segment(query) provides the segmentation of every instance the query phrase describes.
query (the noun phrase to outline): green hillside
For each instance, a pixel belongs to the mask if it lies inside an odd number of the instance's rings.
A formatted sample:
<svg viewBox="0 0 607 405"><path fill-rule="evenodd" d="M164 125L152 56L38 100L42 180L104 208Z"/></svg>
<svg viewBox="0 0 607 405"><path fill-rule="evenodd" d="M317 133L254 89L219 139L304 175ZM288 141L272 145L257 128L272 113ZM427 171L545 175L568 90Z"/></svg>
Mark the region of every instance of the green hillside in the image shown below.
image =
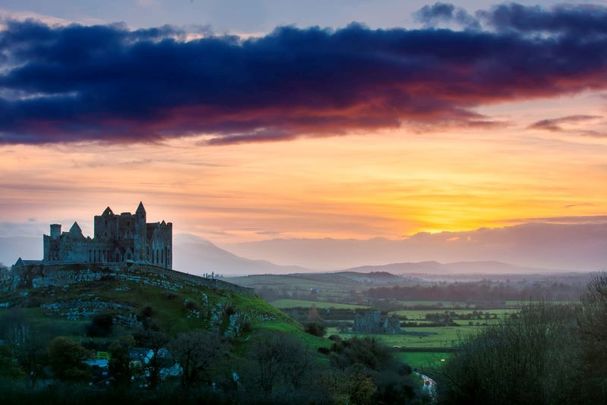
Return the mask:
<svg viewBox="0 0 607 405"><path fill-rule="evenodd" d="M419 381L390 348L373 339L343 339L337 336L327 339L325 326L310 321L303 325L259 297L250 288L151 266L130 264L119 268L110 268L91 265L51 265L30 264L16 268L0 279L0 393L3 403L104 403L118 400L133 403L303 403L351 403L364 397L364 403L381 402L394 397L402 401L421 398ZM70 392L70 401L66 402L66 391Z"/></svg>
<svg viewBox="0 0 607 405"><path fill-rule="evenodd" d="M170 337L193 330L214 330L226 336L246 341L262 330L284 330L316 348L330 343L326 340L305 334L301 325L247 289L239 288L214 280L208 280L175 272L165 272L159 276L156 269L142 268L130 268L118 277L111 272L100 279L82 282L64 283L35 288L30 285L10 290L6 285L0 296L0 321L17 312L30 323L35 333L51 338L59 335L72 337L80 341L99 341L110 340L134 333L141 328L142 313L150 314L147 319ZM112 335L101 338L86 336L86 326L94 317L103 314L109 314L115 319ZM60 271L77 273L82 271L76 266L64 267Z"/></svg>

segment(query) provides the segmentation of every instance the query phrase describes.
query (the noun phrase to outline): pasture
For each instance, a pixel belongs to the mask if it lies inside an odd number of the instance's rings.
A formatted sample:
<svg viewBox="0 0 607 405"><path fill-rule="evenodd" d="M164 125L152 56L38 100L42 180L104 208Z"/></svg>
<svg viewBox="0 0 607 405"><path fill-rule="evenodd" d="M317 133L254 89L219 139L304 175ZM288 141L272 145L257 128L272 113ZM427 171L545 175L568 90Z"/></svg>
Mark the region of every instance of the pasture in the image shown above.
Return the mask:
<svg viewBox="0 0 607 405"><path fill-rule="evenodd" d="M354 333L333 327L327 328L327 336L337 335L345 339L357 336L362 337L372 337L397 350L397 357L413 367L421 370L439 367L457 347L462 340L479 332L488 325L495 324L515 314L520 311L520 307L496 308L484 309L471 307L462 302L442 302L434 309L427 309L431 302L416 301L415 306L389 312L400 317L404 325L400 334L368 334ZM358 305L319 301L287 299L273 300L272 305L285 310L296 308L309 308L313 306L319 309L331 308L338 309L358 309L371 308ZM432 320L432 315L439 318L448 315L452 323L444 326L436 325L436 320ZM350 323L354 318L341 320ZM412 323L416 326L406 326L406 323ZM412 309L416 306L425 309ZM438 301L431 304L439 304Z"/></svg>
<svg viewBox="0 0 607 405"><path fill-rule="evenodd" d="M279 299L269 303L279 309L300 308L308 308L313 307L325 309L325 308L342 309L365 309L370 307L361 305L349 304L338 303L322 301L315 301L295 299Z"/></svg>

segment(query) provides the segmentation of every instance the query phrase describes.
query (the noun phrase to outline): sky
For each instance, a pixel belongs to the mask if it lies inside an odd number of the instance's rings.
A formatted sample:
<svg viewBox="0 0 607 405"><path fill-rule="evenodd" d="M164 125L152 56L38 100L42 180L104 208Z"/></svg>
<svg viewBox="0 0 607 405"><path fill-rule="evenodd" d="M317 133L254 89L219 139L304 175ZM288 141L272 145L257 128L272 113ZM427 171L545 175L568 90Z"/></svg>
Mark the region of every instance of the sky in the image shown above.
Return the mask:
<svg viewBox="0 0 607 405"><path fill-rule="evenodd" d="M160 1L2 1L0 11L0 235L34 236L46 231L49 223L79 221L85 233L92 231L92 218L109 205L116 212L135 210L140 200L145 203L149 220L172 220L176 233L191 233L224 245L277 238L400 239L421 232L456 232L508 226L544 219L548 221L599 218L607 212L607 17L607 2L538 2L534 5L464 0L453 4L416 1Z"/></svg>

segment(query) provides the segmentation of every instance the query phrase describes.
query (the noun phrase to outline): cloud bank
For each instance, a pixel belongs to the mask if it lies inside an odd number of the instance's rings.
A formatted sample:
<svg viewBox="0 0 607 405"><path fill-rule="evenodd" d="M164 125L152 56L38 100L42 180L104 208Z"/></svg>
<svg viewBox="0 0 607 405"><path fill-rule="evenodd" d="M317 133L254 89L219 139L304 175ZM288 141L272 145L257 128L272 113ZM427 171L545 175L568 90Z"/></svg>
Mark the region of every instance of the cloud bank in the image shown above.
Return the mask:
<svg viewBox="0 0 607 405"><path fill-rule="evenodd" d="M471 14L449 5L439 4L418 13L424 21L458 19L467 29L440 29L430 26L420 29L372 29L355 24L339 29L281 27L263 37L244 39L233 36L190 36L171 26L132 31L123 25L50 25L34 21L7 21L0 33L0 144L31 144L82 141L149 142L172 137L206 133L212 137L208 143L219 144L293 139L302 136L324 136L397 127L408 124L482 126L496 123L474 111L475 107L494 103L560 95L607 87L607 7L596 6L543 8L509 4Z"/></svg>

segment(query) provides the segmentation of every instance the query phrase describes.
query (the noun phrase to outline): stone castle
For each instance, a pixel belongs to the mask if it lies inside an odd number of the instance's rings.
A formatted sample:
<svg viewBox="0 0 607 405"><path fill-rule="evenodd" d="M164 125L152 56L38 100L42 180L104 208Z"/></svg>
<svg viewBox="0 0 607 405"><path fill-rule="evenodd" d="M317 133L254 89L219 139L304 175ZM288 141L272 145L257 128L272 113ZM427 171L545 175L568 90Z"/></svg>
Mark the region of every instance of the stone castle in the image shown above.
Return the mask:
<svg viewBox="0 0 607 405"><path fill-rule="evenodd" d="M146 210L141 202L134 214L128 213L114 214L108 206L102 214L94 217L94 237L85 237L79 225L75 222L68 232L61 232L61 224L50 224L50 235L43 235L44 253L43 264L71 263L117 264L131 262L150 264L172 270L172 223L161 222L151 223L146 223Z"/></svg>

